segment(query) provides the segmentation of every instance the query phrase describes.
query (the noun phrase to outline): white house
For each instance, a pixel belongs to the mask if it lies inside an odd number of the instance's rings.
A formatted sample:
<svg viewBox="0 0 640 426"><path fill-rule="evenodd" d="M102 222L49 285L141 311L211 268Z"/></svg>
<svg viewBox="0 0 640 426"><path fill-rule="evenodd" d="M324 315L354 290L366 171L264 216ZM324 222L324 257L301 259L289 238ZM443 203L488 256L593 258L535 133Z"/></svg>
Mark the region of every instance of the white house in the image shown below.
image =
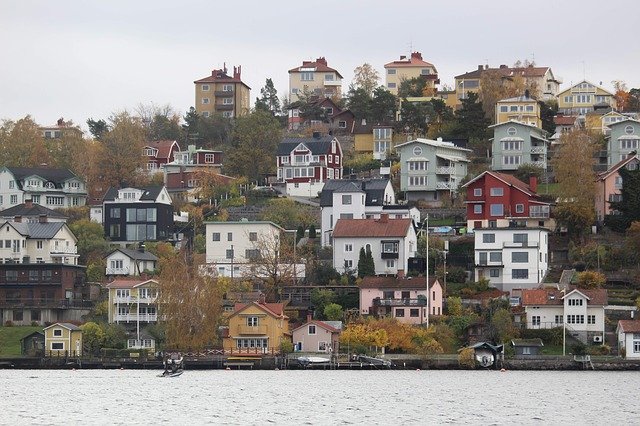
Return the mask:
<svg viewBox="0 0 640 426"><path fill-rule="evenodd" d="M0 242L0 258L6 263L59 263L71 265L77 265L77 239L66 224L62 222L32 223L15 222L5 222L0 227L2 231L2 238Z"/></svg>
<svg viewBox="0 0 640 426"><path fill-rule="evenodd" d="M295 229L291 231L286 230L272 222L266 221L254 221L242 220L237 222L206 222L206 264L208 271L220 276L235 277L241 277L259 274L265 263L260 261L261 258L279 258L281 254L281 246L282 234L288 232L295 233ZM305 269L303 264L288 264L282 263L280 273L286 273L296 278L301 278L305 276Z"/></svg>
<svg viewBox="0 0 640 426"><path fill-rule="evenodd" d="M618 338L618 349L620 354L624 353L624 357L627 359L640 359L640 320L619 320L616 331Z"/></svg>
<svg viewBox="0 0 640 426"><path fill-rule="evenodd" d="M475 280L488 279L490 286L510 292L514 289L535 288L542 282L548 270L548 240L549 230L542 228L508 227L506 228L482 228L474 230L474 246Z"/></svg>
<svg viewBox="0 0 640 426"><path fill-rule="evenodd" d="M561 290L555 287L551 288L528 289L522 291L522 304L525 308L527 329L533 329L565 327L567 335L571 335L584 342L595 343L602 343L604 339L605 321L605 307L607 303L607 291L603 289L585 289L569 288Z"/></svg>
<svg viewBox="0 0 640 426"><path fill-rule="evenodd" d="M370 250L374 260L376 275L404 275L408 269L408 258L416 256L417 246L417 238L412 219L390 219L388 214L382 214L379 219L339 219L333 231L333 260L334 268L340 273L357 270L360 249Z"/></svg>
<svg viewBox="0 0 640 426"><path fill-rule="evenodd" d="M105 257L106 265L105 275L119 275L138 276L145 272L152 272L156 270L158 259L155 255L142 249L136 250L121 248L117 248L110 253Z"/></svg>
<svg viewBox="0 0 640 426"><path fill-rule="evenodd" d="M87 190L85 182L68 169L41 168L0 167L0 208L5 209L23 203L29 198L33 203L52 208L82 206L86 204Z"/></svg>
<svg viewBox="0 0 640 426"><path fill-rule="evenodd" d="M379 219L382 214L388 214L390 218L412 218L416 224L420 221L420 214L417 208L396 204L396 199L391 183L388 179L367 179L355 180L330 180L326 182L320 196L321 218L321 242L323 247L331 246L331 233L335 226L338 219Z"/></svg>

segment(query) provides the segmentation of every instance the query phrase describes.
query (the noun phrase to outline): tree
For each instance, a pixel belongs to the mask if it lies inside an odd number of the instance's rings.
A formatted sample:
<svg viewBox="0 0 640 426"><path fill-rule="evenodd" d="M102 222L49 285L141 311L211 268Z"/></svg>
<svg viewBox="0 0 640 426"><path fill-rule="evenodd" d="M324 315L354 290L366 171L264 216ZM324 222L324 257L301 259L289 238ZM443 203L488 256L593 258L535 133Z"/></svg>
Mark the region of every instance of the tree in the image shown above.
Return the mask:
<svg viewBox="0 0 640 426"><path fill-rule="evenodd" d="M381 86L373 90L372 100L369 108L370 118L373 123L393 123L396 119L396 114L398 101L397 97L383 87Z"/></svg>
<svg viewBox="0 0 640 426"><path fill-rule="evenodd" d="M455 126L453 130L454 136L462 138L482 140L486 139L487 129L491 121L485 117L483 106L484 102L479 101L478 95L473 92L469 92L466 97L461 102L461 107L455 111Z"/></svg>
<svg viewBox="0 0 640 426"><path fill-rule="evenodd" d="M0 164L7 165L14 167L35 167L51 163L50 156L38 125L29 115L15 122L11 121L4 121L0 129Z"/></svg>
<svg viewBox="0 0 640 426"><path fill-rule="evenodd" d="M378 72L368 63L364 63L363 65L359 66L354 69L354 73L353 86L358 89L362 89L369 97L371 97L376 86L377 88L380 77Z"/></svg>
<svg viewBox="0 0 640 426"><path fill-rule="evenodd" d="M87 121L87 124L92 135L96 140L100 140L107 131L108 133L108 127L106 121L102 119L96 120L90 117Z"/></svg>
<svg viewBox="0 0 640 426"><path fill-rule="evenodd" d="M326 289L313 289L310 295L310 299L311 305L314 309L317 315L324 315L325 308L331 304L335 303L335 294L332 290Z"/></svg>
<svg viewBox="0 0 640 426"><path fill-rule="evenodd" d="M190 262L184 252L168 261L160 274L158 297L159 314L165 319L167 344L168 348L184 349L200 349L211 346L217 342L218 337L217 331L222 319L222 297L226 288L211 277L200 273L196 264Z"/></svg>
<svg viewBox="0 0 640 426"><path fill-rule="evenodd" d="M621 201L614 202L610 202L610 208L620 213L621 216L620 221L623 228L622 230L626 229L634 222L640 221L640 169L631 170L624 167L618 171L622 180L622 187L620 191L621 195Z"/></svg>
<svg viewBox="0 0 640 426"><path fill-rule="evenodd" d="M372 101L370 96L365 89L351 86L346 97L346 105L351 112L353 113L356 120L366 119L367 120L371 120L371 115Z"/></svg>
<svg viewBox="0 0 640 426"><path fill-rule="evenodd" d="M317 237L317 233L316 228L314 224L311 224L309 227L309 237L310 239L314 239Z"/></svg>
<svg viewBox="0 0 640 426"><path fill-rule="evenodd" d="M448 315L457 316L458 316L462 315L463 309L462 305L462 301L460 297L453 296L449 296L447 299L446 308L447 306L447 311Z"/></svg>
<svg viewBox="0 0 640 426"><path fill-rule="evenodd" d="M330 321L339 321L343 319L344 314L342 306L338 304L334 303L329 303L331 304L326 305L323 311L325 318Z"/></svg>
<svg viewBox="0 0 640 426"><path fill-rule="evenodd" d="M273 160L282 135L278 120L268 113L261 111L255 111L248 115L236 119L232 138L232 142L225 159L224 172L229 175L246 177L251 182L264 180L267 175L275 174L275 164Z"/></svg>
<svg viewBox="0 0 640 426"><path fill-rule="evenodd" d="M490 323L490 332L494 343L507 342L518 336L518 330L513 323L512 317L509 311L504 308L500 308L492 315Z"/></svg>
<svg viewBox="0 0 640 426"><path fill-rule="evenodd" d="M535 177L539 180L542 176L544 171L541 167L530 163L525 163L520 165L514 174L516 178L520 180L525 183L528 183L530 177Z"/></svg>
<svg viewBox="0 0 640 426"><path fill-rule="evenodd" d="M254 245L257 254L251 259L252 265L247 277L261 283L267 301L272 302L277 302L281 300L282 287L286 284L291 283L296 277L296 265L297 259L294 258L294 252L293 247L295 243L295 237L287 235L276 238L272 235L260 235Z"/></svg>
<svg viewBox="0 0 640 426"><path fill-rule="evenodd" d="M527 92L531 98L538 98L540 89L533 80L526 81L522 75L516 71L513 75L506 76L502 74L502 70L483 70L480 80L479 98L482 103L486 118L493 124L495 121L495 108L498 101L504 99L520 96L524 96ZM523 67L513 66L516 68L525 68Z"/></svg>
<svg viewBox="0 0 640 426"><path fill-rule="evenodd" d="M614 96L615 101L616 99L617 110L623 112L628 111L629 97L630 96L627 85L624 81L619 80L615 80L611 82L613 86L615 91Z"/></svg>
<svg viewBox="0 0 640 426"><path fill-rule="evenodd" d="M400 109L400 120L397 124L403 132L419 137L427 136L426 135L428 128L428 117L431 112L431 106L425 102L410 102L403 98Z"/></svg>
<svg viewBox="0 0 640 426"><path fill-rule="evenodd" d="M274 86L273 82L271 78L267 78L265 82L265 86L261 88L260 92L261 94L261 98L256 98L255 107L256 110L260 110L268 112L275 116L281 114L282 110L281 111L280 101L277 95L277 91Z"/></svg>
<svg viewBox="0 0 640 426"><path fill-rule="evenodd" d="M587 289L596 289L602 287L606 282L606 277L603 273L595 271L587 270L577 274L577 279L576 281L577 287Z"/></svg>
<svg viewBox="0 0 640 426"><path fill-rule="evenodd" d="M69 228L73 232L77 239L77 246L79 257L79 262L86 265L90 263L100 261L104 256L110 247L104 237L104 229L101 225L88 219L82 219L69 224Z"/></svg>
<svg viewBox="0 0 640 426"><path fill-rule="evenodd" d="M629 90L629 95L627 101L626 110L629 111L640 111L640 88L633 88Z"/></svg>
<svg viewBox="0 0 640 426"><path fill-rule="evenodd" d="M287 229L293 229L299 225L306 227L315 222L315 218L309 209L288 198L275 198L269 200L261 214L261 220L273 222Z"/></svg>
<svg viewBox="0 0 640 426"><path fill-rule="evenodd" d="M425 96L426 84L426 79L419 77L415 77L410 79L403 79L400 83L398 90L398 98L417 97L421 97Z"/></svg>
<svg viewBox="0 0 640 426"><path fill-rule="evenodd" d="M547 131L551 135L555 133L556 126L554 121L554 117L555 117L558 111L558 105L557 100L553 99L552 100L542 101L538 101L540 109L540 116L543 130Z"/></svg>
<svg viewBox="0 0 640 426"><path fill-rule="evenodd" d="M106 185L120 187L127 184L132 184L136 182L137 176L144 164L143 153L143 148L146 141L146 132L140 119L124 111L110 116L110 130L102 137L101 144L103 148L99 153L99 165L102 182Z"/></svg>

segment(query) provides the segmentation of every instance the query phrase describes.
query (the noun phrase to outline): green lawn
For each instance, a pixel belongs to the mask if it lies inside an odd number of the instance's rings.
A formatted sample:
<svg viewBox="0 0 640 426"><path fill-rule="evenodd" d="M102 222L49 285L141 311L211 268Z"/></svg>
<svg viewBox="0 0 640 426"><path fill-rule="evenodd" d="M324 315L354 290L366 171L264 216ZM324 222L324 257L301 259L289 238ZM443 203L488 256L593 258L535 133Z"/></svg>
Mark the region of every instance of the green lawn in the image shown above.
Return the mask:
<svg viewBox="0 0 640 426"><path fill-rule="evenodd" d="M557 194L558 188L558 184L556 183L547 184L543 183L539 183L537 189L537 193L543 195L541 194L559 195Z"/></svg>
<svg viewBox="0 0 640 426"><path fill-rule="evenodd" d="M35 331L42 331L43 327L39 326L14 326L10 327L4 326L0 326L0 357L17 357L21 356L20 345L20 339Z"/></svg>

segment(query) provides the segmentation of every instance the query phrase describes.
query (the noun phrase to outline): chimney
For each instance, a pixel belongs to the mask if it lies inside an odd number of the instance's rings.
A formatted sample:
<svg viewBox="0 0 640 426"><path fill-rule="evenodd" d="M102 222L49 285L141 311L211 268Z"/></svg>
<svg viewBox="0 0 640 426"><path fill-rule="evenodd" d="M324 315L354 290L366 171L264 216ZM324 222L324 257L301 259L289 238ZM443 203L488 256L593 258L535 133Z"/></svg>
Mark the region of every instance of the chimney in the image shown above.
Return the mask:
<svg viewBox="0 0 640 426"><path fill-rule="evenodd" d="M506 69L508 68L507 65L501 64L499 68L502 69Z"/></svg>
<svg viewBox="0 0 640 426"><path fill-rule="evenodd" d="M260 304L265 304L266 301L264 293L260 293L259 295L258 302Z"/></svg>
<svg viewBox="0 0 640 426"><path fill-rule="evenodd" d="M22 221L22 216L18 215L14 217L14 222L19 223L23 222Z"/></svg>
<svg viewBox="0 0 640 426"><path fill-rule="evenodd" d="M526 89L524 93L524 97L528 99L529 97L530 99L530 93L529 89Z"/></svg>
<svg viewBox="0 0 640 426"><path fill-rule="evenodd" d="M46 223L48 222L48 218L46 214L41 214L40 216L39 214L38 222L41 223Z"/></svg>
<svg viewBox="0 0 640 426"><path fill-rule="evenodd" d="M60 126L64 126L65 123L64 122L63 117L59 118L57 121L57 125Z"/></svg>
<svg viewBox="0 0 640 426"><path fill-rule="evenodd" d="M29 209L33 207L33 203L31 198L26 198L24 204L26 206L24 207Z"/></svg>
<svg viewBox="0 0 640 426"><path fill-rule="evenodd" d="M238 79L238 81L241 77L241 66L235 67L234 65L234 76L233 74L234 79Z"/></svg>
<svg viewBox="0 0 640 426"><path fill-rule="evenodd" d="M380 216L379 223L388 223L389 217L388 213L382 213Z"/></svg>
<svg viewBox="0 0 640 426"><path fill-rule="evenodd" d="M484 69L483 65L478 65L478 71L482 71Z"/></svg>
<svg viewBox="0 0 640 426"><path fill-rule="evenodd" d="M327 62L325 57L319 57L316 61L316 63L322 64L326 66L327 66Z"/></svg>
<svg viewBox="0 0 640 426"><path fill-rule="evenodd" d="M404 270L402 269L398 269L397 274L398 279L404 279L405 277Z"/></svg>
<svg viewBox="0 0 640 426"><path fill-rule="evenodd" d="M226 62L224 62L223 65L223 70L222 70L224 73L225 75L227 72Z"/></svg>
<svg viewBox="0 0 640 426"><path fill-rule="evenodd" d="M532 192L533 191L535 194L537 191L537 177L535 176L530 176L529 179L529 186Z"/></svg>
<svg viewBox="0 0 640 426"><path fill-rule="evenodd" d="M401 55L400 58L400 60L406 60L406 56L405 55Z"/></svg>
<svg viewBox="0 0 640 426"><path fill-rule="evenodd" d="M145 251L145 245L144 243L140 243L138 249L139 252L144 253Z"/></svg>
<svg viewBox="0 0 640 426"><path fill-rule="evenodd" d="M307 316L307 322L311 322L313 320L313 316L311 311L308 311Z"/></svg>
<svg viewBox="0 0 640 426"><path fill-rule="evenodd" d="M420 52L412 52L411 54L411 58L414 59L422 60L422 56Z"/></svg>

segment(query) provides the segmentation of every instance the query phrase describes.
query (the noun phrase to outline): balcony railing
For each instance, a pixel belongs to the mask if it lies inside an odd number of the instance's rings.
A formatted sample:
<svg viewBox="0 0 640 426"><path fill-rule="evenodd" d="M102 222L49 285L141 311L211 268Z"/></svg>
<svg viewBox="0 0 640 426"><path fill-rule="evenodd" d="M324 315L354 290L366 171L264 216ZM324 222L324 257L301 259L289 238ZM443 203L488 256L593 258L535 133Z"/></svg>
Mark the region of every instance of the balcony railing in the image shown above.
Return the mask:
<svg viewBox="0 0 640 426"><path fill-rule="evenodd" d="M215 91L214 94L217 97L230 97L234 96L235 91Z"/></svg>
<svg viewBox="0 0 640 426"><path fill-rule="evenodd" d="M157 296L135 297L137 296L117 296L113 298L113 304L121 304L144 303L155 303L157 299Z"/></svg>
<svg viewBox="0 0 640 426"><path fill-rule="evenodd" d="M450 182L436 182L436 189L441 190L451 190L456 189L456 185L454 183Z"/></svg>
<svg viewBox="0 0 640 426"><path fill-rule="evenodd" d="M342 83L341 80L324 80L324 86L341 86Z"/></svg>
<svg viewBox="0 0 640 426"><path fill-rule="evenodd" d="M158 314L140 314L131 313L127 314L118 314L114 315L114 321L131 322L135 322L139 321L144 322L156 322L158 318Z"/></svg>
<svg viewBox="0 0 640 426"><path fill-rule="evenodd" d="M106 275L128 275L129 273L129 268L127 267L123 267L121 268L106 268Z"/></svg>
<svg viewBox="0 0 640 426"><path fill-rule="evenodd" d="M216 110L223 111L230 111L234 109L234 105L232 104L216 104L215 107Z"/></svg>
<svg viewBox="0 0 640 426"><path fill-rule="evenodd" d="M427 306L427 298L405 299L381 299L377 298L373 300L373 306Z"/></svg>
<svg viewBox="0 0 640 426"><path fill-rule="evenodd" d="M436 174L447 174L452 175L450 174L455 174L455 168L450 166L446 167L437 167L436 170Z"/></svg>
<svg viewBox="0 0 640 426"><path fill-rule="evenodd" d="M0 308L48 308L71 309L91 309L94 305L94 301L77 299L59 299L37 298L24 299L24 298L17 299L9 297L3 300L0 299Z"/></svg>
<svg viewBox="0 0 640 426"><path fill-rule="evenodd" d="M533 154L546 154L547 151L545 146L535 146L531 148L530 153Z"/></svg>
<svg viewBox="0 0 640 426"><path fill-rule="evenodd" d="M50 247L50 254L77 254L77 247L67 247L54 246Z"/></svg>
<svg viewBox="0 0 640 426"><path fill-rule="evenodd" d="M528 241L524 242L503 242L503 247L506 248L535 248L539 247L539 243L531 241Z"/></svg>
<svg viewBox="0 0 640 426"><path fill-rule="evenodd" d="M398 259L399 257L399 256L398 252L382 252L381 255L381 259Z"/></svg>
<svg viewBox="0 0 640 426"><path fill-rule="evenodd" d="M534 161L527 163L544 169L546 166L546 161Z"/></svg>
<svg viewBox="0 0 640 426"><path fill-rule="evenodd" d="M259 326L238 325L237 330L237 334L240 335L266 335L267 333L267 327L258 325Z"/></svg>

